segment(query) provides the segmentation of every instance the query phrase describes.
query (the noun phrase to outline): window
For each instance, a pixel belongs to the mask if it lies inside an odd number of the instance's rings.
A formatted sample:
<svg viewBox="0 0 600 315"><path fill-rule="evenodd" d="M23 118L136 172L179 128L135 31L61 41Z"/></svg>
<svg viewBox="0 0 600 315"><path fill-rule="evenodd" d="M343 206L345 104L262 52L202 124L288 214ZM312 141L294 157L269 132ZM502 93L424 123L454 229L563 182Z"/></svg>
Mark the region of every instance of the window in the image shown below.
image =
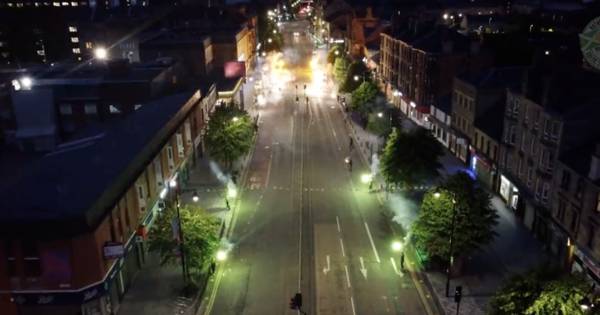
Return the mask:
<svg viewBox="0 0 600 315"><path fill-rule="evenodd" d="M565 215L566 205L565 201L561 198L559 198L558 203L557 215L556 216L561 223L564 222Z"/></svg>
<svg viewBox="0 0 600 315"><path fill-rule="evenodd" d="M72 115L72 108L70 104L61 104L59 107L59 111L61 115Z"/></svg>
<svg viewBox="0 0 600 315"><path fill-rule="evenodd" d="M531 155L535 156L536 152L536 141L534 137L532 137L531 140L531 144L530 149Z"/></svg>
<svg viewBox="0 0 600 315"><path fill-rule="evenodd" d="M520 144L520 150L523 152L525 152L526 142L527 136L526 138L526 133L523 133L522 136Z"/></svg>
<svg viewBox="0 0 600 315"><path fill-rule="evenodd" d="M185 151L183 143L183 136L182 134L178 132L176 135L176 140L178 153L178 157L180 158L184 158L185 156Z"/></svg>
<svg viewBox="0 0 600 315"><path fill-rule="evenodd" d="M11 240L5 240L5 250L7 262L7 270L6 268L7 274L10 278L17 277L16 254L15 242Z"/></svg>
<svg viewBox="0 0 600 315"><path fill-rule="evenodd" d="M74 26L69 26L68 28L69 32L74 33L78 32L77 31L77 28Z"/></svg>
<svg viewBox="0 0 600 315"><path fill-rule="evenodd" d="M80 48L73 48L72 51L74 54L80 54L81 52Z"/></svg>
<svg viewBox="0 0 600 315"><path fill-rule="evenodd" d="M524 165L523 160L520 156L518 159L518 173L520 177L524 172Z"/></svg>
<svg viewBox="0 0 600 315"><path fill-rule="evenodd" d="M24 274L26 278L38 278L42 274L40 257L39 256L39 251L36 243L32 241L24 241L22 249L23 249L24 269Z"/></svg>
<svg viewBox="0 0 600 315"><path fill-rule="evenodd" d="M551 132L552 127L552 123L550 119L545 119L544 124L544 134L545 136L549 136Z"/></svg>
<svg viewBox="0 0 600 315"><path fill-rule="evenodd" d="M516 128L515 126L511 126L510 129L510 144L513 144L513 146L516 142Z"/></svg>
<svg viewBox="0 0 600 315"><path fill-rule="evenodd" d="M92 49L93 47L93 46L92 42L86 42L85 44L85 48L88 49Z"/></svg>
<svg viewBox="0 0 600 315"><path fill-rule="evenodd" d="M526 105L523 106L524 116L524 122L527 123L528 123L529 117L529 111Z"/></svg>
<svg viewBox="0 0 600 315"><path fill-rule="evenodd" d="M72 43L79 43L79 38L77 37L71 37L70 39Z"/></svg>
<svg viewBox="0 0 600 315"><path fill-rule="evenodd" d="M541 196L542 187L542 183L538 177L536 180L535 198L538 202Z"/></svg>
<svg viewBox="0 0 600 315"><path fill-rule="evenodd" d="M597 194L596 203L596 211L599 212L600 212L600 193Z"/></svg>
<svg viewBox="0 0 600 315"><path fill-rule="evenodd" d="M591 224L589 224L588 227L588 233L587 246L591 249L593 248L595 236L595 227Z"/></svg>
<svg viewBox="0 0 600 315"><path fill-rule="evenodd" d="M530 187L532 186L533 182L533 173L534 171L532 167L528 167L527 176L527 186Z"/></svg>
<svg viewBox="0 0 600 315"><path fill-rule="evenodd" d="M91 115L96 115L97 113L97 108L96 104L92 103L88 103L84 105L84 110L86 114Z"/></svg>
<svg viewBox="0 0 600 315"><path fill-rule="evenodd" d="M549 187L550 189L549 183L545 182L543 183L542 194L542 199L543 203L547 203L548 199L549 191Z"/></svg>
<svg viewBox="0 0 600 315"><path fill-rule="evenodd" d="M570 177L571 173L566 170L563 170L561 179L560 188L568 192L569 190L570 181Z"/></svg>
<svg viewBox="0 0 600 315"><path fill-rule="evenodd" d="M578 220L578 216L579 216L578 212L574 211L572 211L571 221L570 226L571 231L575 231L577 226Z"/></svg>
<svg viewBox="0 0 600 315"><path fill-rule="evenodd" d="M143 106L140 104L135 104L134 106L134 110L137 110Z"/></svg>
<svg viewBox="0 0 600 315"><path fill-rule="evenodd" d="M577 182L575 194L575 197L580 200L581 200L583 194L584 184L583 179L581 178L579 178Z"/></svg>
<svg viewBox="0 0 600 315"><path fill-rule="evenodd" d="M559 136L560 128L560 123L558 122L553 122L552 126L551 137L553 140L557 140Z"/></svg>
<svg viewBox="0 0 600 315"><path fill-rule="evenodd" d="M518 98L514 98L513 100L512 113L516 115L520 112L519 111L520 102Z"/></svg>

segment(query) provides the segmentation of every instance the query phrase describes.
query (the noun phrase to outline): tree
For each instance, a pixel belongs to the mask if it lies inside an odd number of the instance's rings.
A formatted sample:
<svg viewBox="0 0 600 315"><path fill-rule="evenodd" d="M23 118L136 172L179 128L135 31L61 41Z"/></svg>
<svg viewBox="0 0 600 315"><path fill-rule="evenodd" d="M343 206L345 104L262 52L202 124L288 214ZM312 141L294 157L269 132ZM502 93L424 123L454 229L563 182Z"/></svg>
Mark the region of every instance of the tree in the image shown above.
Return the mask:
<svg viewBox="0 0 600 315"><path fill-rule="evenodd" d="M350 64L347 71L346 75L340 86L340 91L345 92L351 92L355 90L360 86L364 79L366 80L370 80L368 69L364 64L364 63L359 61L355 61ZM358 80L355 79L355 76L358 76Z"/></svg>
<svg viewBox="0 0 600 315"><path fill-rule="evenodd" d="M349 61L346 56L340 55L335 59L333 71L334 77L335 78L337 82L342 82L342 81L346 76L349 64Z"/></svg>
<svg viewBox="0 0 600 315"><path fill-rule="evenodd" d="M383 111L375 113L375 112L368 114L367 129L377 135L386 137L392 130L392 123L390 119L391 112L386 112Z"/></svg>
<svg viewBox="0 0 600 315"><path fill-rule="evenodd" d="M555 280L546 283L541 293L534 302L525 312L526 315L544 315L548 314L565 315L570 315L585 314L581 308L580 301L588 294L590 287L588 283L581 276L569 274Z"/></svg>
<svg viewBox="0 0 600 315"><path fill-rule="evenodd" d="M511 278L492 298L489 305L488 315L536 315L555 314L559 315L574 314L584 314L581 309L580 304L581 300L590 292L591 287L587 281L579 274L571 274L561 275L560 270L543 267L532 270L522 275L517 275ZM590 314L597 314L598 310L593 310Z"/></svg>
<svg viewBox="0 0 600 315"><path fill-rule="evenodd" d="M186 259L188 274L192 276L192 281L209 268L219 244L219 238L218 231L220 224L218 219L208 214L200 208L189 205L186 205L180 208L181 222L184 233L184 245L183 250ZM178 234L172 230L177 224L176 208L172 207L168 207L160 213L150 233L149 242L149 249L158 253L161 259L161 265L170 264L174 265L179 264L178 245Z"/></svg>
<svg viewBox="0 0 600 315"><path fill-rule="evenodd" d="M489 315L505 315L524 314L526 310L538 297L543 287L544 282L548 280L552 276L549 272L547 268L542 268L520 275L514 276L508 281L504 285L492 298L489 305L490 306Z"/></svg>
<svg viewBox="0 0 600 315"><path fill-rule="evenodd" d="M217 107L210 119L206 136L206 143L211 156L217 160L225 163L226 167L230 168L233 162L248 152L252 146L252 141L255 130L254 123L247 113L234 105L223 105Z"/></svg>
<svg viewBox="0 0 600 315"><path fill-rule="evenodd" d="M352 100L350 106L351 110L365 114L369 113L369 103L373 102L379 92L377 87L374 82L368 81L363 81L357 89L352 92Z"/></svg>
<svg viewBox="0 0 600 315"><path fill-rule="evenodd" d="M387 183L399 184L408 187L413 187L438 176L439 174L438 170L441 166L439 159L443 154L443 149L437 140L424 128L419 128L409 132L403 133L396 129L392 133L388 139L381 158L381 167L382 173Z"/></svg>
<svg viewBox="0 0 600 315"><path fill-rule="evenodd" d="M476 181L463 171L451 176L439 187L430 190L424 195L419 215L413 226L412 230L417 248L425 251L430 256L447 260L451 253L449 244L450 234L452 230L452 217L455 216L453 239L453 256L459 259L490 243L497 234L494 230L498 220L498 216L495 209L491 207L489 194L483 189L477 185Z"/></svg>
<svg viewBox="0 0 600 315"><path fill-rule="evenodd" d="M330 64L334 64L337 57L343 54L344 52L343 48L339 45L333 45L328 52L327 58L327 62ZM336 53L337 51L337 55Z"/></svg>

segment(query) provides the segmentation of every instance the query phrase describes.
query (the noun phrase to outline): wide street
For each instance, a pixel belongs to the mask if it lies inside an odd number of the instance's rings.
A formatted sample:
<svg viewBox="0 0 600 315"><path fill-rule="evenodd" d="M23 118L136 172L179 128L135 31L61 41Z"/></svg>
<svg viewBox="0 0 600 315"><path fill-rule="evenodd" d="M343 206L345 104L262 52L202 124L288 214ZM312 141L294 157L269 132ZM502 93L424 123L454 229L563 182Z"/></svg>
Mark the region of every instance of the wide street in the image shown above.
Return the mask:
<svg viewBox="0 0 600 315"><path fill-rule="evenodd" d="M288 305L290 298L299 291L303 296L303 310L308 314L428 314L422 298L427 294L422 287L417 288L410 273L401 271L399 253L391 250L391 238L382 216L383 206L375 194L369 193L367 185L361 182L361 176L369 170L357 150L350 150L348 132L342 111L336 101L335 88L328 78L324 51L313 52L313 45L308 33L308 23L297 21L282 25L285 42L282 56L268 56L258 67L254 79L258 83L260 121L259 134L246 178L240 191L238 205L229 234L232 249L227 260L218 267L214 283L205 294L209 298L203 314L297 314ZM344 161L349 155L353 163L351 172Z"/></svg>

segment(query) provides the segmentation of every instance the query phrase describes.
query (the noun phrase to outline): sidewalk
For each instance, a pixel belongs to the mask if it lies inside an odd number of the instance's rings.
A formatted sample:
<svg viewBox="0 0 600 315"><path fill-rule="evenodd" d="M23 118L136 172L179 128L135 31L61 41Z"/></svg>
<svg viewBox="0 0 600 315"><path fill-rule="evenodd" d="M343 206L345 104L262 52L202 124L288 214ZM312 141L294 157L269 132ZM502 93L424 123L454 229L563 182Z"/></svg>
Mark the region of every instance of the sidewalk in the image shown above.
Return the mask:
<svg viewBox="0 0 600 315"><path fill-rule="evenodd" d="M497 225L495 229L498 235L493 242L467 258L462 269L462 275L457 278L452 278L450 285L450 298L445 298L446 275L440 272L426 271L422 272L426 286L432 290L439 304L446 314L456 314L456 305L453 298L454 290L457 285L463 285L463 296L460 307L461 314L480 315L486 314L487 305L491 297L502 285L505 280L518 273L522 273L544 262L549 257L542 249L542 245L536 240L528 229L516 217L513 211L507 207L497 194L490 192L492 206L499 216ZM396 215L394 219L406 230L417 217L419 205L417 200L409 200L400 192L392 192L386 202L388 206ZM369 147L377 148L383 144L381 139L365 130L347 118L349 130L359 144L360 151L364 157L371 157ZM457 158L445 149L445 155L439 160L443 167L440 171L443 178L461 171L468 171L467 167ZM406 116L402 116L402 126L405 131L419 127ZM415 261L416 271L423 270Z"/></svg>
<svg viewBox="0 0 600 315"><path fill-rule="evenodd" d="M185 297L180 294L182 290L183 286L182 274L180 266L159 266L159 258L155 255L149 252L147 265L138 274L135 280L122 301L118 313L120 315L138 315L142 314L155 315L174 314L191 315L193 300Z"/></svg>

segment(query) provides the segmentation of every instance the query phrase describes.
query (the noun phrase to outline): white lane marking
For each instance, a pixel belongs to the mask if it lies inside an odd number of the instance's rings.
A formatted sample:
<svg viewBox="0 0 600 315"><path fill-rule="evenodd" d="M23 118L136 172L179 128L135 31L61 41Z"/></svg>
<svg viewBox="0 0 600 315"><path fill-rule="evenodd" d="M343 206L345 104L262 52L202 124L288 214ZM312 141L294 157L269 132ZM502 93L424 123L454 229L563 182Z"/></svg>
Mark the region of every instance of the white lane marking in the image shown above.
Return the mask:
<svg viewBox="0 0 600 315"><path fill-rule="evenodd" d="M391 262L395 273L400 276L403 276L403 273L402 272L398 270L397 266L393 257L390 257Z"/></svg>
<svg viewBox="0 0 600 315"><path fill-rule="evenodd" d="M360 256L359 259L360 259L360 263L361 267L360 270L364 278L367 279L367 270L364 264L364 260L362 256Z"/></svg>
<svg viewBox="0 0 600 315"><path fill-rule="evenodd" d="M342 233L341 232L341 228L339 218L340 217L336 216L336 220L338 232Z"/></svg>
<svg viewBox="0 0 600 315"><path fill-rule="evenodd" d="M351 288L350 278L348 269L347 265L344 265L346 277L347 283L347 287L350 288Z"/></svg>
<svg viewBox="0 0 600 315"><path fill-rule="evenodd" d="M327 255L326 256L327 267L323 268L323 272L325 275L331 270L330 263L330 257L331 256Z"/></svg>
<svg viewBox="0 0 600 315"><path fill-rule="evenodd" d="M369 239L373 250L375 255L375 257L378 263L380 263L380 259L376 248L371 234L370 231L369 227L366 221L364 223Z"/></svg>
<svg viewBox="0 0 600 315"><path fill-rule="evenodd" d="M342 238L339 238L341 247L342 254L345 258L345 253L344 246Z"/></svg>
<svg viewBox="0 0 600 315"><path fill-rule="evenodd" d="M355 304L352 295L350 298L351 302L351 306L353 315L357 315L356 314Z"/></svg>

